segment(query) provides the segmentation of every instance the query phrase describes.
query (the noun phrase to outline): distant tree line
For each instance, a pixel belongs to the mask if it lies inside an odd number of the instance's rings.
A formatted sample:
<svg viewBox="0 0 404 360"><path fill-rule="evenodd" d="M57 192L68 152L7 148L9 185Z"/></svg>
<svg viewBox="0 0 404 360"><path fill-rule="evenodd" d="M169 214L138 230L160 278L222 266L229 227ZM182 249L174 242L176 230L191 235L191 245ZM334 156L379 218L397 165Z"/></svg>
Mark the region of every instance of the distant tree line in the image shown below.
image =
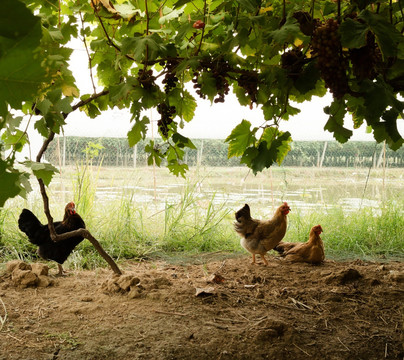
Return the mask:
<svg viewBox="0 0 404 360"><path fill-rule="evenodd" d="M382 143L353 141L343 144L333 141L294 141L291 145L292 150L288 154L282 164L284 166L309 167L380 167L384 165L388 167L404 167L404 147L395 152ZM126 138L61 137L51 143L46 155L47 160L56 165L72 165L82 161L90 161L94 164L101 164L105 166L131 167L146 166L148 155L145 151L145 146L149 143L148 139L141 141L134 147L130 148ZM192 139L198 150L186 149L185 162L190 166L223 166L227 167L240 166L239 159L235 158L227 159L228 144L219 139ZM161 142L157 138L155 142L158 147Z"/></svg>

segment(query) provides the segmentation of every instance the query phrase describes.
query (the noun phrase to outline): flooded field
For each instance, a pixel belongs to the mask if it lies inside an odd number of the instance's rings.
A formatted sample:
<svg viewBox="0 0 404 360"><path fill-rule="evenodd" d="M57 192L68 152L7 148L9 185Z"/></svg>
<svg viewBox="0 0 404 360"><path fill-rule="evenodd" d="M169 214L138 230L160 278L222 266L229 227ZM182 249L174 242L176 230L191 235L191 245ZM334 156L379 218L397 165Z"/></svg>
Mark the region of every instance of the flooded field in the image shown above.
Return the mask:
<svg viewBox="0 0 404 360"><path fill-rule="evenodd" d="M400 169L370 169L320 168L274 168L255 175L246 168L191 168L187 179L178 178L170 174L166 168L95 168L89 169L67 167L55 176L49 193L55 202L65 202L72 199L73 194L84 196L92 195L94 202L104 206L124 198L147 207L152 211L160 211L168 204L177 204L186 193L191 193L194 199L203 205L203 203L224 204L232 210L247 202L254 205L265 215L271 212L281 201L286 201L296 210L303 212L321 208L341 207L347 213L363 207L378 208L385 201L398 200L404 197L404 171ZM40 194L35 191L31 197L37 198Z"/></svg>

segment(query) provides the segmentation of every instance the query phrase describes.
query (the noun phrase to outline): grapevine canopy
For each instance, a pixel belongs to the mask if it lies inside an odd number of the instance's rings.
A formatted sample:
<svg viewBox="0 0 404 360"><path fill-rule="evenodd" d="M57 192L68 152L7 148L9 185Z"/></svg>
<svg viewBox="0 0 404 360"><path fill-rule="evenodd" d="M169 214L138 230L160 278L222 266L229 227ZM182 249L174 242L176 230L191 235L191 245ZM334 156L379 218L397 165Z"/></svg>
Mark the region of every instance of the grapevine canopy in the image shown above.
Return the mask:
<svg viewBox="0 0 404 360"><path fill-rule="evenodd" d="M7 199L30 191L28 173L21 169L14 156L29 142L26 130L20 126L24 117L35 124L35 128L46 140L36 161L25 161L26 168L48 185L56 168L41 161L42 153L55 134L60 134L72 111L83 111L92 118L113 107L130 109L132 126L127 135L129 144L133 146L145 136L151 121L145 110L155 108L159 113L158 130L164 142L158 145L151 140L147 148L150 163L166 164L172 173L184 176L188 167L183 161L185 147L194 148L192 141L180 134L184 123L192 121L199 97L222 103L229 92L234 92L241 106L261 108L266 122L260 127L253 127L247 119L241 119L226 140L229 145L229 157L236 156L255 173L282 161L290 149L291 135L278 129L278 123L300 112L292 103L310 101L313 96L323 96L328 88L334 100L323 110L330 116L325 126L339 142L347 142L353 133L344 126L344 116L351 113L355 129L366 123L378 142L385 141L393 151L402 146L403 140L397 128L397 122L403 119L404 67L403 7L401 1L343 0L271 0L3 0L0 18L0 126L2 154L0 158L0 207ZM81 94L68 64L72 51L70 43L75 39L83 42L88 54L88 65L93 72L88 81L102 86L102 91ZM193 96L188 87L193 86L196 92Z"/></svg>

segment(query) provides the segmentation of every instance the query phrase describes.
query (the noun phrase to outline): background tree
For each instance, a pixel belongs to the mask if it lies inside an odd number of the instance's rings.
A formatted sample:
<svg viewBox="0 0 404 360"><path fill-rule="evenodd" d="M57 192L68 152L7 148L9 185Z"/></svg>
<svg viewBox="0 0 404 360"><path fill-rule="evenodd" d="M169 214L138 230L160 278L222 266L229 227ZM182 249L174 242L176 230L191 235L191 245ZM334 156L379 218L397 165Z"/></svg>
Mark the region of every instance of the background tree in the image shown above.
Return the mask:
<svg viewBox="0 0 404 360"><path fill-rule="evenodd" d="M344 127L344 115L351 113L355 129L364 123L368 125L377 141L385 141L393 151L404 143L396 125L403 115L404 66L403 9L400 1L342 0L274 0L270 1L248 0L3 0L0 27L0 125L2 148L10 150L9 155L0 157L0 207L9 198L29 192L28 173L17 167L15 155L28 141L26 129L19 127L24 116L46 140L35 161L25 161L25 166L38 178L46 207L45 186L50 183L55 167L41 162L42 156L55 134L59 135L71 112L81 110L92 118L113 107L130 109L133 126L127 135L130 146L145 138L150 121L144 110L156 108L160 116L157 129L164 141L158 145L151 140L146 147L149 165L154 161L158 166L165 157L171 173L184 176L188 167L183 161L185 147L194 148L194 144L180 133L184 123L192 120L198 102L188 89L192 83L198 97L222 103L231 90L235 93L241 106L260 107L266 122L260 127L253 127L248 120L241 120L226 140L229 144L229 157L236 156L256 173L275 163L281 163L290 149L291 134L279 130L278 123L300 112L290 103L308 101L314 96L323 96L328 89L333 94L333 102L323 110L330 116L325 126L340 143L348 141L353 132ZM94 93L81 95L68 65L72 50L68 43L75 38L81 40L87 51ZM97 92L94 76L103 90Z"/></svg>

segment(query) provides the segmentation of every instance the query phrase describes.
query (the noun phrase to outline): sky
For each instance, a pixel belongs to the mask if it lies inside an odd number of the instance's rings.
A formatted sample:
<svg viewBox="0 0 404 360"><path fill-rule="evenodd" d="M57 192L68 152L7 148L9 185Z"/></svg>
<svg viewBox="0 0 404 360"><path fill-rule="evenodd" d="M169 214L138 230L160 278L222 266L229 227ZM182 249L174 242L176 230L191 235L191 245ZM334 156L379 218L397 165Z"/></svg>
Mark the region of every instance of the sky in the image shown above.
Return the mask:
<svg viewBox="0 0 404 360"><path fill-rule="evenodd" d="M251 111L248 106L240 106L235 95L230 92L225 99L225 103L212 104L207 100L202 100L195 94L198 104L194 118L191 122L185 124L184 128L179 130L181 134L190 138L209 138L224 139L231 133L232 129L244 119L250 121L253 126L261 126L264 122L262 111L255 106ZM125 137L132 126L130 122L131 115L128 110L111 109L94 119L88 118L84 112L77 110L68 116L64 130L65 136L112 137ZM293 140L312 140L329 141L334 140L332 133L323 130L328 118L323 111L324 107L331 104L332 96L328 94L322 98L314 97L312 101L293 105L301 109L301 113L280 124L280 130L289 131ZM93 89L91 83L86 52L79 42L72 45L74 50L71 58L70 67L76 79L81 94L92 93ZM32 154L36 154L42 143L42 138L36 133L31 123L29 130ZM374 140L372 134L366 133L366 128L364 126L355 130L351 140L370 141ZM154 121L159 120L159 114L155 111L151 111L145 114ZM404 120L399 120L399 132L404 135ZM347 116L345 127L353 129L352 120ZM158 133L155 124L153 129L154 137ZM148 133L148 137L152 136L151 127ZM23 156L28 156L26 151ZM98 91L103 90L99 87Z"/></svg>

